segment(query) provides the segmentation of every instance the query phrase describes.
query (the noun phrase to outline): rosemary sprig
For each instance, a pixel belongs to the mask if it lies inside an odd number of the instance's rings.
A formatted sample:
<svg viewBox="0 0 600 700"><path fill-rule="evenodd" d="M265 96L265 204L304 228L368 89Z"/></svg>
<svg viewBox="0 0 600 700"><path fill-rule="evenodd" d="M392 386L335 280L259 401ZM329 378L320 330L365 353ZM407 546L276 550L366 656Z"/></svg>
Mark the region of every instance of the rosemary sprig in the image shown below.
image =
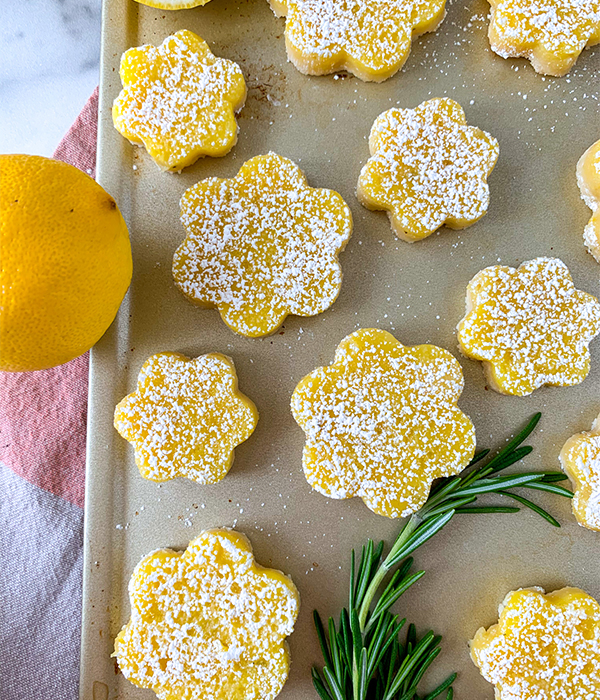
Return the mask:
<svg viewBox="0 0 600 700"><path fill-rule="evenodd" d="M507 497L541 516L554 526L560 527L558 521L542 508L513 490L519 488L545 491L572 499L573 493L556 483L567 478L562 472L552 471L500 474L507 468L529 454L533 449L522 444L535 428L541 416L538 412L520 433L492 458L481 465L490 451L484 450L476 454L463 475L443 479L433 488L425 505L406 520L388 554L383 559L384 541L376 545L369 539L363 548L358 566L352 549L348 608L342 608L337 627L333 618L329 619L327 633L318 612L314 610L314 621L324 661L322 673L316 668L312 669L313 684L322 700L432 700L443 695L446 700L452 700L454 673L425 697L418 694L418 686L427 669L441 651L441 638L430 631L419 639L414 625L410 624L402 642L401 633L406 621L391 613L391 608L404 592L424 575L423 571L411 573L413 561L411 554L449 523L456 514L513 513L521 509L517 506L493 505L473 506L481 495L492 493Z"/></svg>

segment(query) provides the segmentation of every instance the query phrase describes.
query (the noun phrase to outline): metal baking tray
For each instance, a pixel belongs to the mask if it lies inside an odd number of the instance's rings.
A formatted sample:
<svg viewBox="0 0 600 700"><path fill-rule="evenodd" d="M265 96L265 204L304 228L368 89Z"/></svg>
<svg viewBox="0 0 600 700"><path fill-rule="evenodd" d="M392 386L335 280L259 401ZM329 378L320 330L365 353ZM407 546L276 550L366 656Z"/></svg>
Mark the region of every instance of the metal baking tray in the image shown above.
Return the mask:
<svg viewBox="0 0 600 700"><path fill-rule="evenodd" d="M505 60L490 52L487 37L488 4L483 0L449 3L445 20L436 32L417 39L403 71L382 84L365 83L349 76L305 77L286 61L282 20L275 18L266 0L214 0L204 7L178 12L159 11L128 0L104 0L98 180L116 199L130 227L134 259L133 284L113 326L92 351L87 471L83 629L80 697L89 700L153 698L152 691L136 689L118 671L111 655L114 636L130 616L127 585L133 566L149 551L162 547L182 548L206 527L233 526L250 536L258 562L290 573L301 592L301 613L290 643L293 666L281 700L314 698L309 667L321 660L311 618L314 607L326 616L337 612L346 601L350 550L371 538L393 539L400 523L372 514L360 500L332 501L310 490L301 471L303 435L290 414L289 398L298 380L317 366L331 362L339 340L360 326L388 329L404 344L434 343L455 353L463 367L467 386L458 405L474 420L479 446L499 447L536 410L544 412L526 468L558 468L558 451L569 435L589 427L600 410L600 340L592 344L592 368L588 378L576 388L543 388L527 398L502 396L486 388L481 366L458 355L455 327L463 314L466 284L482 267L497 263L512 265L543 254L564 259L580 289L600 295L600 268L583 247L582 230L591 213L579 198L574 169L578 158L600 134L599 89L600 50L586 50L567 78L541 78L525 60ZM280 331L265 339L247 339L230 332L215 311L195 308L176 290L171 277L172 254L185 235L179 221L179 200L185 189L206 176L231 177L249 157L272 150L296 161L305 172L311 185L336 189L350 205L354 219L354 235L341 257L344 279L340 297L330 310L314 318L289 317ZM467 643L479 626L495 622L498 605L509 590L536 584L551 589L570 584L600 598L599 536L577 526L565 499L543 494L536 498L564 523L559 531L528 511L513 515L460 516L417 553L416 563L427 575L399 600L398 611L424 629L431 627L444 636L443 651L428 676L431 685L456 669L456 698L491 699L494 693L470 661ZM394 238L386 214L362 209L354 195L358 174L369 154L367 139L374 117L392 106L413 107L433 96L451 96L465 108L469 123L487 130L500 141L500 159L490 178L491 204L487 216L463 232L447 230L411 245ZM215 350L234 357L240 388L256 402L261 417L253 437L236 449L234 468L220 484L204 487L182 478L160 486L140 478L131 447L111 426L115 403L135 387L138 371L147 356L166 349L194 356ZM146 43L160 43L167 35L185 27L207 40L215 54L238 61L249 85L248 99L239 117L239 141L227 157L201 160L180 175L161 172L142 149L130 145L112 128L111 103L120 90L119 59L125 49Z"/></svg>

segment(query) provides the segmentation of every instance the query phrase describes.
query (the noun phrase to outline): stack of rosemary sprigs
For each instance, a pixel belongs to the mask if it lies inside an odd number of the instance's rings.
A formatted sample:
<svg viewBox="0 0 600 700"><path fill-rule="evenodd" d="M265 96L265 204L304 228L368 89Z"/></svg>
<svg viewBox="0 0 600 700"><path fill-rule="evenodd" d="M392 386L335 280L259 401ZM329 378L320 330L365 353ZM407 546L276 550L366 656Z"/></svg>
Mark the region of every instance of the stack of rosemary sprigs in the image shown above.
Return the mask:
<svg viewBox="0 0 600 700"><path fill-rule="evenodd" d="M338 624L330 617L326 633L318 611L313 614L324 662L322 672L313 667L313 684L322 700L432 700L445 693L446 700L451 700L456 673L450 676L433 691L424 696L419 694L418 687L426 671L440 652L441 637L430 631L419 639L414 625L410 624L401 639L406 620L391 612L391 608L404 592L424 575L424 571L412 572L413 560L410 555L449 523L456 514L501 513L517 513L520 507L496 505L473 506L481 495L491 493L502 495L532 510L556 527L561 527L554 517L524 496L513 492L517 488L544 491L571 498L572 493L556 483L567 478L561 471L527 472L506 475L501 473L531 452L533 448L521 445L535 428L541 416L537 412L523 430L517 435L495 456L481 464L489 454L489 449L478 452L463 475L441 480L432 491L424 507L407 519L388 554L383 559L384 541L377 545L371 540L364 546L358 567L352 550L348 608L342 608Z"/></svg>

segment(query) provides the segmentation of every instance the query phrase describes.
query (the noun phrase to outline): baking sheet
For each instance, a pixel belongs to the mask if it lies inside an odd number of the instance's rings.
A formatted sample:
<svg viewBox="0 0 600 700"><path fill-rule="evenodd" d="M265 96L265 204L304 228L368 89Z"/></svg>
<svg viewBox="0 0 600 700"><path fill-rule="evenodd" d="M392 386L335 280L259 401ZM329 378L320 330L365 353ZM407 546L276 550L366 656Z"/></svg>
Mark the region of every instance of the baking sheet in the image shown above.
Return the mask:
<svg viewBox="0 0 600 700"><path fill-rule="evenodd" d="M417 39L403 71L382 84L365 84L352 77L305 77L286 61L282 20L275 18L265 0L214 0L204 7L175 13L157 10L126 0L104 0L98 180L116 198L130 226L134 258L132 287L115 323L92 352L87 479L81 698L99 700L154 698L151 691L137 689L122 677L111 657L113 638L129 617L127 583L133 567L147 552L160 547L182 548L205 527L233 526L250 536L258 562L290 573L301 592L302 610L291 643L291 675L280 697L284 700L314 698L309 667L321 661L310 615L315 607L326 617L346 603L350 548L362 546L367 537L392 539L400 524L372 514L360 500L334 501L311 491L301 472L303 435L289 412L289 398L298 380L318 365L331 362L338 342L355 328L376 326L393 332L404 344L436 343L456 354L464 369L466 387L459 405L475 422L479 447L497 447L537 409L544 413L526 468L557 468L559 450L568 435L588 428L600 410L600 340L592 345L592 371L579 387L539 389L529 398L505 397L486 389L481 366L458 355L455 327L463 314L465 285L480 268L497 263L513 265L539 255L556 255L567 263L578 287L599 296L600 268L583 248L582 230L591 213L579 198L575 175L576 160L600 134L598 107L600 50L586 50L573 71L563 79L541 78L525 60L503 60L490 52L486 36L488 7L484 0L449 2L447 17L437 32ZM184 237L177 202L185 189L206 176L232 177L247 158L271 150L293 159L303 168L311 185L336 189L348 201L354 217L354 234L341 258L344 280L340 297L330 310L312 319L289 317L279 332L265 339L244 339L228 330L215 311L195 308L176 290L171 278L171 256ZM443 652L427 676L431 685L456 669L456 698L491 699L494 693L469 660L467 642L479 626L494 623L498 605L508 590L537 584L551 590L569 583L600 598L599 536L578 527L565 500L543 493L534 499L560 518L564 528L557 531L532 513L459 517L417 553L416 564L428 574L401 599L397 610L423 630L432 627L444 636ZM375 116L392 106L413 107L434 96L450 96L464 106L469 123L487 130L500 141L500 159L490 178L491 204L487 216L463 232L446 230L412 246L394 238L385 213L365 211L354 197L358 173L368 157L368 134ZM183 479L158 486L139 477L131 448L112 428L114 404L135 387L139 367L152 353L168 350L193 356L217 350L234 357L241 389L256 402L261 418L253 437L236 449L235 465L221 484L205 487ZM238 61L249 85L248 100L239 117L239 144L223 159L203 159L179 175L161 173L143 150L131 146L113 129L109 107L120 89L118 70L121 53L131 46L160 42L169 34L186 27L206 39L215 54Z"/></svg>

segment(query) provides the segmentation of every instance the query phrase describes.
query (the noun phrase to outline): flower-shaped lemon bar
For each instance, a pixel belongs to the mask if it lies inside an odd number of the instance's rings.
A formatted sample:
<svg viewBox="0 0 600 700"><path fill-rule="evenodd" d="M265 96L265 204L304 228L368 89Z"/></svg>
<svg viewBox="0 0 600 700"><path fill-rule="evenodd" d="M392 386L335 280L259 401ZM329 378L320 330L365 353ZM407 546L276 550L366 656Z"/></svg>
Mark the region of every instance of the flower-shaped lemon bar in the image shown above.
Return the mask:
<svg viewBox="0 0 600 700"><path fill-rule="evenodd" d="M137 686L152 689L160 700L272 700L281 691L289 672L289 654L285 638L292 633L299 607L298 592L291 580L279 571L262 567L255 563L250 544L246 537L233 530L206 530L190 543L186 551L181 553L166 549L155 551L144 558L134 570L129 586L132 618L115 639L115 655L123 675Z"/></svg>
<svg viewBox="0 0 600 700"><path fill-rule="evenodd" d="M134 446L136 463L143 477L160 483L177 477L186 477L203 484L215 483L223 479L232 465L234 448L251 435L258 421L258 413L252 401L238 390L235 368L230 359L216 352L192 360L180 354L167 352L154 355L145 362L140 372L136 391L124 398L115 409L114 424L119 433Z"/></svg>
<svg viewBox="0 0 600 700"><path fill-rule="evenodd" d="M560 76L564 75L571 69L586 46L591 46L600 42L600 0L489 0L491 7L491 16L488 34L492 50L503 58L516 57L526 57L538 73Z"/></svg>
<svg viewBox="0 0 600 700"><path fill-rule="evenodd" d="M546 594L540 587L509 592L500 608L499 622L488 629L480 628L471 643L471 656L484 678L495 685L495 699L500 700L589 700L600 698L600 605L582 590L575 588L565 588Z"/></svg>
<svg viewBox="0 0 600 700"><path fill-rule="evenodd" d="M113 122L118 131L132 143L143 146L162 170L178 171L194 162L201 156L223 156L236 144L238 129L234 114L243 107L246 96L246 86L240 67L232 61L215 57L202 39L190 31L182 30L166 38L160 46L147 45L130 49L122 55L120 72L123 89L113 104Z"/></svg>
<svg viewBox="0 0 600 700"><path fill-rule="evenodd" d="M332 190L310 188L301 170L292 161L272 153L248 160L233 179L208 178L185 191L181 201L181 219L188 235L174 255L173 273L176 284L192 302L202 306L217 307L225 323L236 332L250 337L264 336L276 330L288 314L311 316L325 311L339 295L342 277L338 256L351 235L352 221L350 210L340 195Z"/></svg>
<svg viewBox="0 0 600 700"><path fill-rule="evenodd" d="M359 496L373 512L392 518L403 517L416 511L426 502L433 479L459 473L469 462L476 448L473 423L455 406L464 386L461 366L449 352L433 345L405 347L389 333L376 329L363 329L350 334L338 346L333 364L316 369L298 384L292 396L291 405L294 418L306 434L303 462L305 476L312 487L326 496L341 499Z"/></svg>
<svg viewBox="0 0 600 700"><path fill-rule="evenodd" d="M600 264L600 139L588 148L578 162L577 167L577 179L582 198L594 214L584 230L584 241L589 251Z"/></svg>
<svg viewBox="0 0 600 700"><path fill-rule="evenodd" d="M459 104L449 98L436 98L423 103L415 109L390 109L376 119L370 133L369 144L371 157L361 171L357 189L358 198L365 207L375 210L387 210L393 229L399 237L410 242L426 238L443 225L456 229L467 227L481 218L487 210L489 201L487 178L495 166L499 151L497 140L480 129L467 125L465 114Z"/></svg>
<svg viewBox="0 0 600 700"><path fill-rule="evenodd" d="M270 0L270 5L277 16L286 16L285 38L288 57L300 72L310 75L322 75L347 70L365 81L383 81L395 74L403 65L409 54L413 37L436 29L445 16L445 0Z"/></svg>
<svg viewBox="0 0 600 700"><path fill-rule="evenodd" d="M574 435L566 442L561 451L560 456L561 465L573 484L574 488L574 496L572 506L574 515L581 526L593 530L600 531L600 415L592 426L591 431Z"/></svg>
<svg viewBox="0 0 600 700"><path fill-rule="evenodd" d="M479 272L467 286L466 315L458 325L458 337L461 350L468 357L483 361L487 378L492 388L501 393L523 396L544 385L567 386L580 383L588 375L590 364L589 343L600 331L600 304L596 298L575 288L566 265L560 259L538 258L524 263L517 269L499 265L489 267Z"/></svg>

